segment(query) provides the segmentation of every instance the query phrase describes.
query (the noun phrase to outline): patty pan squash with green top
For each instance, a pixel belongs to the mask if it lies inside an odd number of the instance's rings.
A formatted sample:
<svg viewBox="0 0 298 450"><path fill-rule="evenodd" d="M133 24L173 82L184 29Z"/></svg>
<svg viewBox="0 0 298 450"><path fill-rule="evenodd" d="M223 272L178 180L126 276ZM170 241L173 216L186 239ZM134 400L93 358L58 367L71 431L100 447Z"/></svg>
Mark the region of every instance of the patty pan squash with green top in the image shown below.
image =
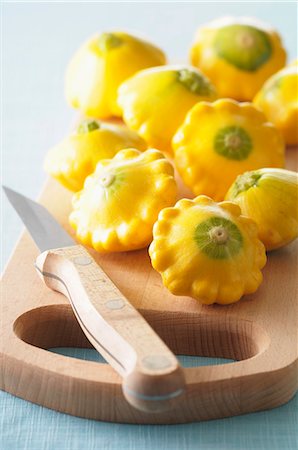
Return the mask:
<svg viewBox="0 0 298 450"><path fill-rule="evenodd" d="M199 196L193 200L181 199L173 208L166 208L161 211L153 230L154 239L149 248L152 265L161 274L164 285L175 295L189 296L204 304L229 304L238 301L243 295L255 292L263 280L261 270L266 262L265 247L258 238L258 228L253 220L241 215L239 206L231 202L216 203L207 196Z"/></svg>
<svg viewBox="0 0 298 450"><path fill-rule="evenodd" d="M173 139L174 159L177 169L186 185L192 190L195 195L204 194L209 196L218 201L223 200L227 191L238 175L244 172L264 167L284 167L284 142L279 132L272 124L268 123L263 113L251 103L239 103L230 99L221 99L213 103L201 102L194 106L188 113L184 122L175 135Z"/></svg>
<svg viewBox="0 0 298 450"><path fill-rule="evenodd" d="M264 168L239 175L227 193L226 199L235 202L240 206L242 213L249 216L257 223L259 230L259 238L264 244L267 250L273 250L288 244L298 236L298 174L292 171L281 169Z"/></svg>
<svg viewBox="0 0 298 450"><path fill-rule="evenodd" d="M270 121L279 129L288 145L298 145L298 61L279 71L267 80L254 99L254 103L262 110L268 119Z"/></svg>
<svg viewBox="0 0 298 450"><path fill-rule="evenodd" d="M79 109L87 116L99 118L107 118L111 116L119 116L121 115L117 102L117 90L120 84L139 70L154 66L162 65L166 63L166 57L162 50L149 42L127 33L119 31L114 31L97 34L90 39L80 47L70 62L67 69L65 83L66 96L68 103L74 107Z"/></svg>
<svg viewBox="0 0 298 450"><path fill-rule="evenodd" d="M49 151L46 156L44 166L46 171L68 189L76 192L82 189L86 177L94 171L98 162L102 159L113 158L119 150L132 147L144 151L147 147L145 141L133 131L122 125L102 122L92 119L85 119L76 127L74 131Z"/></svg>
<svg viewBox="0 0 298 450"><path fill-rule="evenodd" d="M194 68L187 66L166 66L148 69L139 72L122 84L119 89L118 100L119 105L122 111L124 121L130 128L138 132L146 141L150 147L155 147L162 151L172 152L171 144L171 140L175 132L184 120L186 114L191 107L198 102L203 100L207 100L211 101L217 98L214 88L210 82L201 72Z"/></svg>
<svg viewBox="0 0 298 450"><path fill-rule="evenodd" d="M100 252L120 252L144 248L151 242L153 225L157 219L160 210L175 203L177 196L177 189L173 167L159 150L151 149L142 153L135 149L128 149L119 151L113 159L101 160L97 165L95 172L86 179L83 189L73 196L73 210L69 218L71 226L75 229L77 238L84 244L89 246Z"/></svg>
<svg viewBox="0 0 298 450"><path fill-rule="evenodd" d="M263 84L270 76L282 68L286 61L286 52L282 44L280 36L272 27L253 18L240 17L236 18L230 17L223 18L213 21L201 27L197 32L190 54L192 64L202 70L214 84L220 97L228 97L243 101L252 100Z"/></svg>

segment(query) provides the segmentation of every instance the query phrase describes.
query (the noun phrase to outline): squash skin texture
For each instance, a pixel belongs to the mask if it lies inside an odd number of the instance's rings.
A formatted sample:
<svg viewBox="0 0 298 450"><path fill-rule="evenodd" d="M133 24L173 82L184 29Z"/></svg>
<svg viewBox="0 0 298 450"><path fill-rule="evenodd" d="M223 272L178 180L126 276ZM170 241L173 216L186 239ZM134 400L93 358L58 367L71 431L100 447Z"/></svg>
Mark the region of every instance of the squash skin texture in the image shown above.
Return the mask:
<svg viewBox="0 0 298 450"><path fill-rule="evenodd" d="M113 158L118 151L125 148L133 147L142 151L147 148L145 141L133 131L122 125L112 124L91 120L87 120L78 126L76 130L65 138L58 144L50 150L46 156L44 164L45 170L65 187L75 192L82 190L86 177L94 171L98 162L102 159ZM85 132L78 131L82 125L96 128Z"/></svg>
<svg viewBox="0 0 298 450"><path fill-rule="evenodd" d="M261 270L266 262L266 255L264 246L257 236L257 226L253 220L240 214L240 208L236 204L229 202L216 203L207 196L198 196L194 200L182 199L172 208L167 208L161 211L153 230L154 239L149 248L152 265L162 276L163 283L174 295L189 296L204 304L229 304L238 301L243 295L255 292L263 280ZM204 246L198 246L196 239L196 234L198 227L215 219L230 224L230 229L235 228L240 234L236 235L237 245L231 253L232 235L229 230L227 243L216 243L219 248L223 245L227 245L227 250L224 257L216 257L215 252L204 251ZM211 238L207 236L206 245L210 245ZM216 227L209 230L209 235Z"/></svg>
<svg viewBox="0 0 298 450"><path fill-rule="evenodd" d="M259 230L259 237L268 251L282 247L293 241L298 235L298 174L289 170L265 168L240 175L233 184L227 193L226 200L232 201L238 204L244 214L249 216L257 223Z"/></svg>
<svg viewBox="0 0 298 450"><path fill-rule="evenodd" d="M175 203L177 196L177 186L174 177L174 168L159 150L151 149L142 153L135 149L120 150L112 160L101 160L97 165L95 172L86 179L83 190L75 194L73 198L73 210L69 218L71 226L75 229L77 238L84 244L104 253L128 251L146 247L151 242L153 225L157 218L160 210Z"/></svg>
<svg viewBox="0 0 298 450"><path fill-rule="evenodd" d="M221 99L213 103L201 102L194 106L188 113L184 122L175 135L172 142L174 153L175 164L184 182L196 195L205 194L218 201L223 200L228 189L238 175L246 171L257 169L263 167L284 167L284 143L280 134L273 125L267 122L263 113L250 103L239 103L230 99Z"/></svg>
<svg viewBox="0 0 298 450"><path fill-rule="evenodd" d="M279 129L283 136L287 145L298 145L298 67L297 62L281 70L268 79L263 86L254 99L254 103L262 110L270 122L271 122Z"/></svg>
<svg viewBox="0 0 298 450"><path fill-rule="evenodd" d="M172 154L171 141L174 134L183 121L187 112L190 110L193 105L202 100L207 100L211 101L217 98L214 88L207 78L197 69L186 66L166 66L142 70L121 85L118 92L118 103L122 111L124 122L132 129L138 132L139 135L145 139L149 147L153 147Z"/></svg>
<svg viewBox="0 0 298 450"><path fill-rule="evenodd" d="M190 59L192 64L208 76L215 86L220 97L229 97L241 101L251 101L266 80L285 65L286 59L286 52L282 45L281 39L277 32L268 25L252 18L240 17L236 18L230 17L225 17L206 24L198 30L193 44L190 51ZM226 55L221 48L226 39L228 47Z"/></svg>
<svg viewBox="0 0 298 450"><path fill-rule="evenodd" d="M135 36L119 31L108 33L97 34L91 38L78 49L68 66L65 79L65 92L68 103L75 108L79 108L87 117L106 118L113 116L121 116L119 108L117 104L117 90L120 84L139 70L154 66L162 65L166 63L166 57L162 50L150 43Z"/></svg>

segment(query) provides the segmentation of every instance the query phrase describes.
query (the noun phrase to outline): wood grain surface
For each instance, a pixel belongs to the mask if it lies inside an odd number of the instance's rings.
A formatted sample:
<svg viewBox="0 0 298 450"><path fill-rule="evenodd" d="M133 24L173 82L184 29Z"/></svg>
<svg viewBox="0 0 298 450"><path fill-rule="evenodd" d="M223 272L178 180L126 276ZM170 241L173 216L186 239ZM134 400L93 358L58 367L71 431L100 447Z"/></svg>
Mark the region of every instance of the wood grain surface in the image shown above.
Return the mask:
<svg viewBox="0 0 298 450"><path fill-rule="evenodd" d="M128 404L122 393L120 376L108 365L74 359L49 352L46 348L74 346L87 347L91 345L82 332L65 297L50 290L42 284L33 266L39 250L25 231L18 243L3 277L3 293L1 339L1 388L20 397L56 410L87 418L130 423L180 423L231 416L274 407L286 402L295 394L297 387L297 242L277 251L270 252L264 272L264 282L255 294L246 296L238 303L228 306L205 306L188 297L175 297L162 286L159 274L152 269L146 249L122 254L100 255L90 249L92 255L118 288L141 313L175 354L179 354L226 357L238 360L230 364L184 369L187 388L186 395L177 407L167 412L155 413L140 412ZM69 232L67 217L70 208L70 193L53 181L48 181L40 200ZM294 169L296 162L296 150L291 148L288 152L288 167Z"/></svg>

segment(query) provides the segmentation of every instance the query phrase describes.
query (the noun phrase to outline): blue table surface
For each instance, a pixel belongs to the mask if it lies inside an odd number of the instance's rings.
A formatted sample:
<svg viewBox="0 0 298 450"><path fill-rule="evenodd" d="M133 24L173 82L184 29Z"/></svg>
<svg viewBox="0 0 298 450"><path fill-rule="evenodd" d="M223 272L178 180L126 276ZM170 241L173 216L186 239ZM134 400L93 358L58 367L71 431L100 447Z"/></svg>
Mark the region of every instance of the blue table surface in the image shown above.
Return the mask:
<svg viewBox="0 0 298 450"><path fill-rule="evenodd" d="M1 4L2 24L2 183L21 191L26 195L36 198L45 179L42 164L47 149L61 140L68 130L75 114L65 103L63 90L65 66L77 47L92 34L100 30L123 29L137 32L153 41L165 50L171 62L182 62L187 60L187 53L196 29L199 25L222 15L253 16L271 24L279 30L288 53L288 60L295 59L297 52L297 2L170 2L61 2L16 2L3 0ZM297 449L297 396L287 404L274 410L214 421L182 425L162 426L148 426L115 424L85 420L61 414L19 399L4 392L0 392L0 450L26 449L30 450L57 449L139 449L233 449ZM5 265L22 228L21 222L9 206L5 198L1 197L3 226L2 237L1 268ZM91 350L60 349L60 353L87 359L96 359L96 352ZM197 357L193 358L181 356L181 362L186 366L218 363L221 361Z"/></svg>

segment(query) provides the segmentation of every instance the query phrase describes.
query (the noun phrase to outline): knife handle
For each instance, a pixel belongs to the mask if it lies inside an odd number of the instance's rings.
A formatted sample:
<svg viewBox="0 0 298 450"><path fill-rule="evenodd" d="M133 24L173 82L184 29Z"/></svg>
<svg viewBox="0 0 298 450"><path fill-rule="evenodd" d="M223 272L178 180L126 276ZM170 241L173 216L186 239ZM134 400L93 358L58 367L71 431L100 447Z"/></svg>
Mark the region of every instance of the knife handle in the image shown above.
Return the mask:
<svg viewBox="0 0 298 450"><path fill-rule="evenodd" d="M140 314L128 301L89 254L82 245L75 246L45 251L37 258L35 266L47 286L67 296L78 321L82 329L89 340L96 349L122 377L122 389L125 397L131 405L138 409L148 412L157 412L172 408L184 392L185 386L183 371L176 357Z"/></svg>

